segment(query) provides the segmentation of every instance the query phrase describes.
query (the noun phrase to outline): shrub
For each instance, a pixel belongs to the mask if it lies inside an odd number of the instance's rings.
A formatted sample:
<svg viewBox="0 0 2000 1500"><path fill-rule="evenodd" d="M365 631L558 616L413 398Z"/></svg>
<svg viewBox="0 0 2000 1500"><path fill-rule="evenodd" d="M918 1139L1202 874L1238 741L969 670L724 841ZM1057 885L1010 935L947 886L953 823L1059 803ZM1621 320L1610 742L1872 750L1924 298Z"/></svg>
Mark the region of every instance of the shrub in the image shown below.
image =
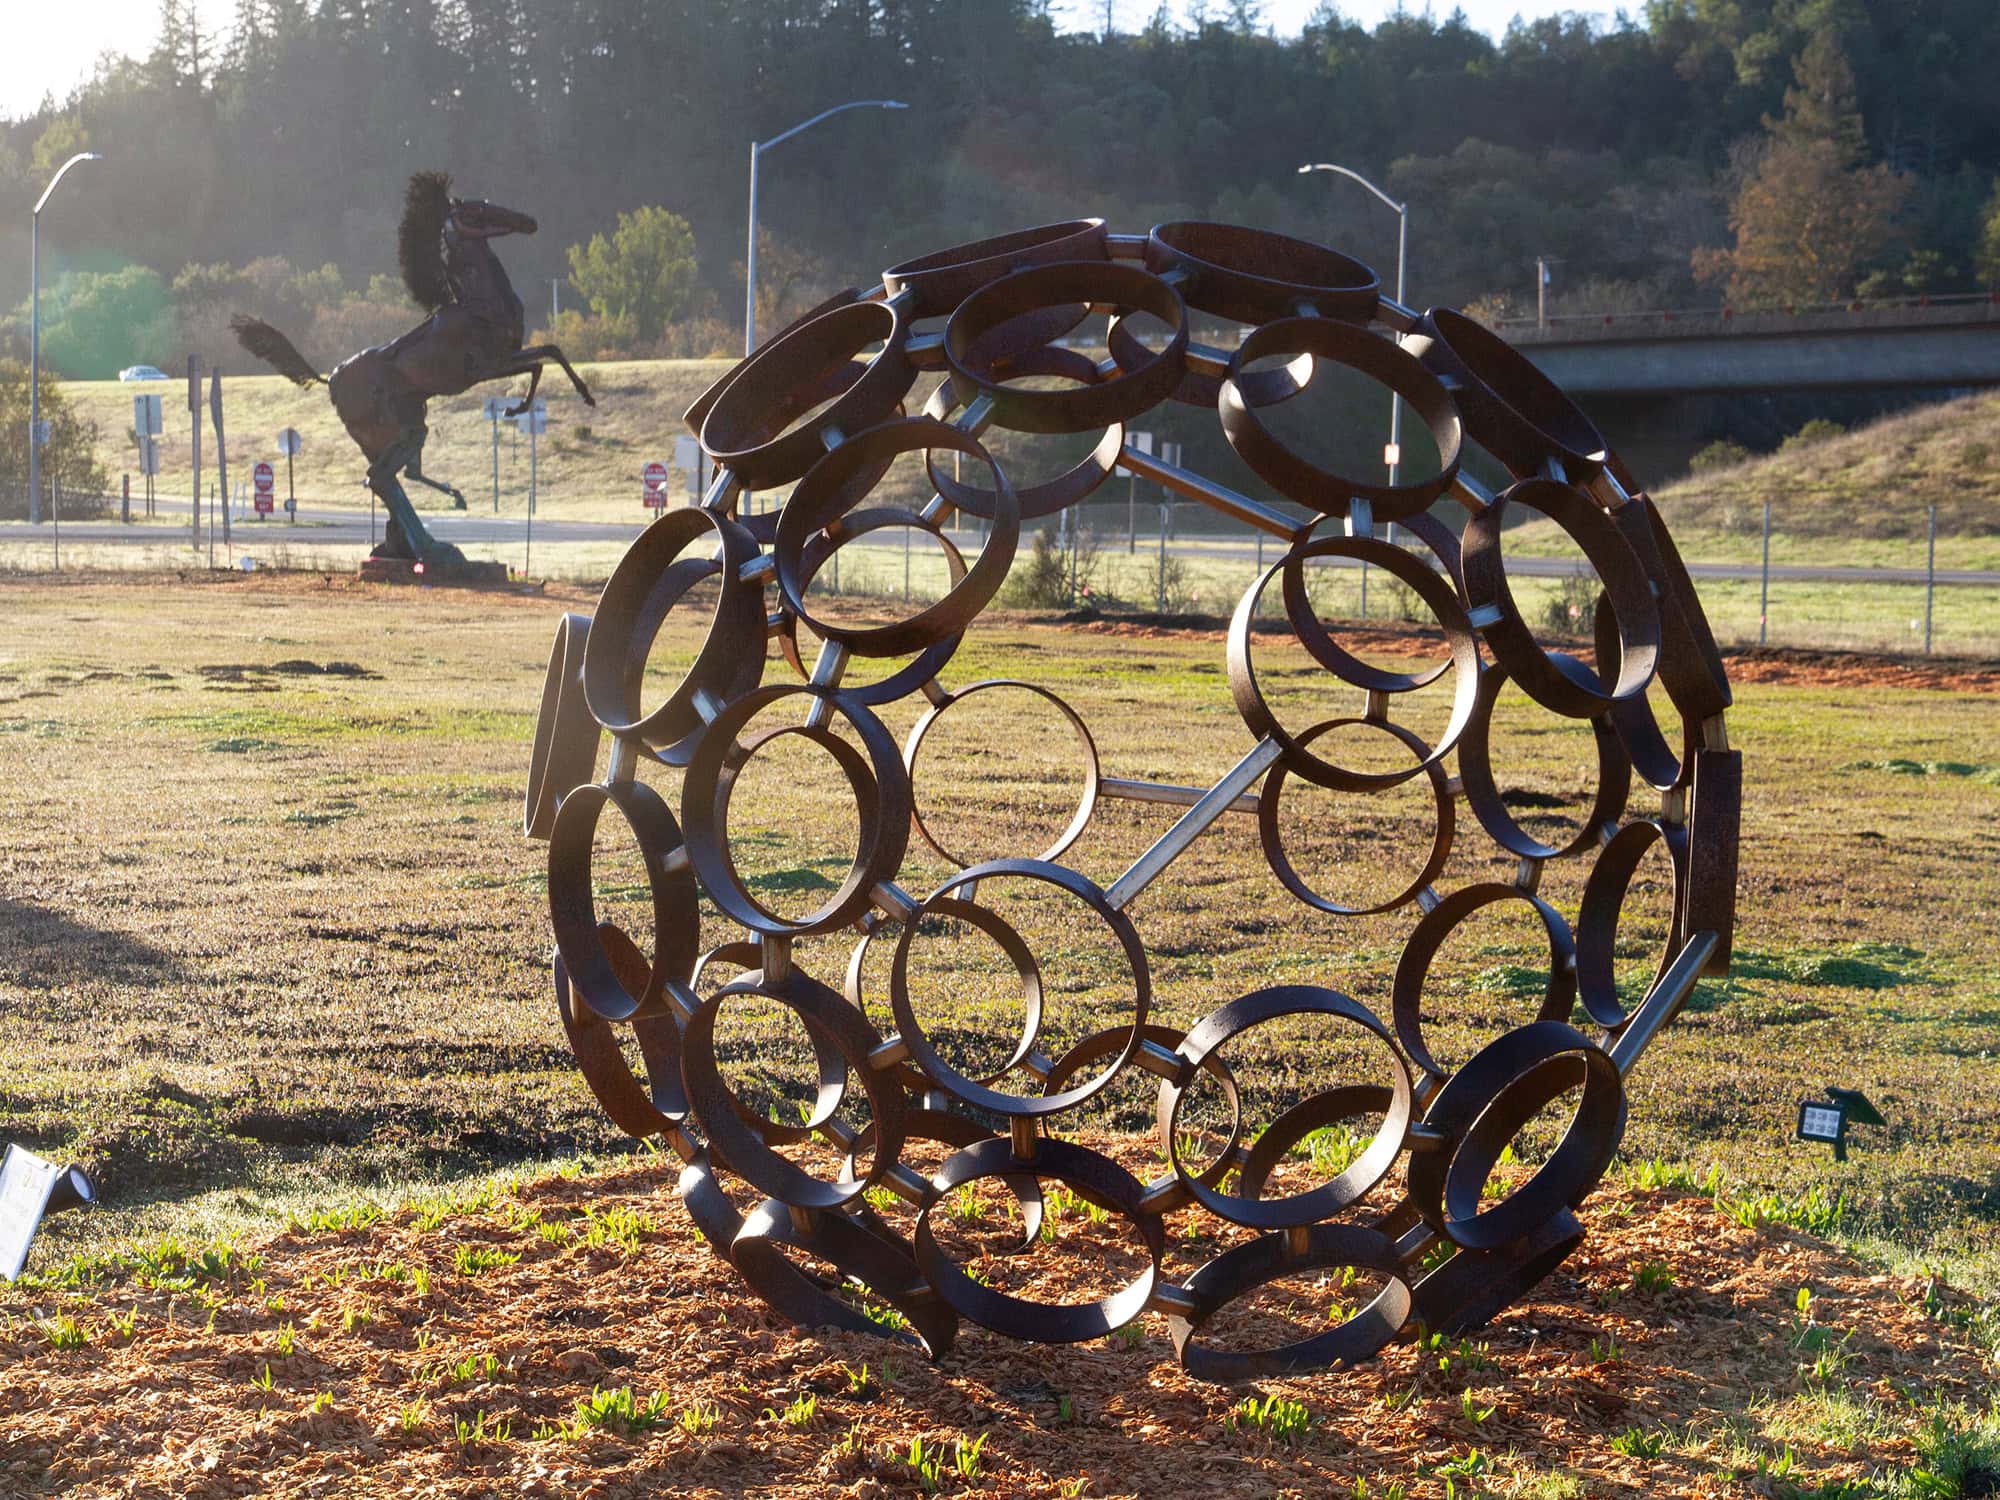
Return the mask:
<svg viewBox="0 0 2000 1500"><path fill-rule="evenodd" d="M1823 418L1814 418L1807 421L1798 431L1784 439L1780 446L1781 452L1807 447L1843 434L1846 430L1842 425Z"/></svg>
<svg viewBox="0 0 2000 1500"><path fill-rule="evenodd" d="M1554 593L1544 607L1544 624L1550 632L1561 635L1590 636L1595 630L1595 618L1600 592L1596 578L1589 573L1579 572L1561 578Z"/></svg>
<svg viewBox="0 0 2000 1500"><path fill-rule="evenodd" d="M1754 456L1746 447L1730 439L1719 439L1708 444L1694 454L1689 465L1691 473L1699 474L1732 467L1746 462Z"/></svg>

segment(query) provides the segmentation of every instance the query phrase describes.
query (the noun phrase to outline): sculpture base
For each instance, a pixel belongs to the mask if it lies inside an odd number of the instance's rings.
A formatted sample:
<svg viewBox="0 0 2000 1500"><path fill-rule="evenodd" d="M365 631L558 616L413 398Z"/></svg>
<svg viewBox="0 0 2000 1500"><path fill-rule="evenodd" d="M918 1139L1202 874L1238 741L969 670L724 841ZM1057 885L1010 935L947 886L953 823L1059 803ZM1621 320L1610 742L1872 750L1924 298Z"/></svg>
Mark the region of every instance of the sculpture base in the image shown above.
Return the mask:
<svg viewBox="0 0 2000 1500"><path fill-rule="evenodd" d="M510 581L507 564L490 561L438 561L421 564L412 559L376 557L371 556L363 559L358 568L358 576L362 581L407 584L450 584L464 586L504 585Z"/></svg>

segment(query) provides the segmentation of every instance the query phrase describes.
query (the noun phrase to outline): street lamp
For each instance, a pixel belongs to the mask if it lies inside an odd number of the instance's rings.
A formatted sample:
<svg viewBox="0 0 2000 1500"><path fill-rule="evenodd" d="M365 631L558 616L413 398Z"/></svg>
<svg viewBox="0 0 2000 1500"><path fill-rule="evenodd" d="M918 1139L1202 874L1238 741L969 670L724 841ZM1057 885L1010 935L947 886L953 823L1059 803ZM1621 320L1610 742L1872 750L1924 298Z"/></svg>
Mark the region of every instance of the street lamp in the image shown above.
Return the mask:
<svg viewBox="0 0 2000 1500"><path fill-rule="evenodd" d="M31 523L39 521L40 472L39 453L43 437L39 411L39 296L38 237L40 213L67 172L80 162L103 160L101 153L86 152L71 156L58 170L32 211L31 234L31 370L30 389L31 417L29 439L29 506Z"/></svg>
<svg viewBox="0 0 2000 1500"><path fill-rule="evenodd" d="M1397 213L1399 222L1395 300L1403 304L1407 238L1407 203L1395 200L1370 181L1350 169L1330 163L1316 163L1301 166L1298 170L1301 175L1316 171L1330 172L1352 179ZM1400 402L1392 392L1389 479L1392 486L1398 482L1400 463Z"/></svg>
<svg viewBox="0 0 2000 1500"><path fill-rule="evenodd" d="M760 154L835 114L851 109L866 107L901 110L909 107L906 103L890 100L856 100L829 109L765 141L752 143L750 158L748 223L748 243L746 255L746 300L744 352L747 357L755 350L758 167Z"/></svg>

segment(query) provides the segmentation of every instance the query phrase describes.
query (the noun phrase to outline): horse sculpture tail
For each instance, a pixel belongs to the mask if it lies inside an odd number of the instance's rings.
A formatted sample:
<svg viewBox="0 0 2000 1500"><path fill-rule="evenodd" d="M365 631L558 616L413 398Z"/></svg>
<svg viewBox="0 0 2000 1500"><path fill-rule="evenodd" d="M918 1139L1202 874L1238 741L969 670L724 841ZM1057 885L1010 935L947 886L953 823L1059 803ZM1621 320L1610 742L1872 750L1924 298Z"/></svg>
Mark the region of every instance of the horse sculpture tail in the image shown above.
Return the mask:
<svg viewBox="0 0 2000 1500"><path fill-rule="evenodd" d="M265 322L237 313L231 320L231 325L242 348L303 388L326 381L283 334Z"/></svg>

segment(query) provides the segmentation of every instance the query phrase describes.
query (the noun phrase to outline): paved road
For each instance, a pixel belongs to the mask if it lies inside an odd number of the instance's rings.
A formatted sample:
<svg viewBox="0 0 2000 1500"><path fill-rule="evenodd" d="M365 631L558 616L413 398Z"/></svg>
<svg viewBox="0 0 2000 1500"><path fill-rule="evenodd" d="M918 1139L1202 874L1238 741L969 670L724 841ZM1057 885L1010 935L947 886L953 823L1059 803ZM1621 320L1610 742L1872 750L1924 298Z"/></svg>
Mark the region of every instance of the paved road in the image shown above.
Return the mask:
<svg viewBox="0 0 2000 1500"><path fill-rule="evenodd" d="M231 549L240 553L280 544L296 547L366 545L370 539L367 513L347 509L301 508L298 525L288 525L279 514L263 522L232 521ZM476 510L422 513L425 523L439 539L463 546L475 544L517 546L524 542L524 519L517 514L496 516ZM1922 584L1927 574L1922 568L1772 564L1772 580L1835 583ZM532 538L537 545L573 543L629 544L644 525L536 518ZM62 525L65 541L101 543L170 543L186 534L181 528L97 520ZM1208 537L1197 533L1170 540L1176 555L1198 554L1220 561L1253 562L1257 555L1256 541ZM1755 581L1763 575L1756 563L1689 563L1696 580ZM1520 577L1561 577L1573 573L1572 563L1560 558L1510 557L1507 569ZM1941 585L2000 588L2000 571L1939 569L1935 580ZM53 541L49 524L0 523L0 542ZM903 542L893 533L875 533L858 544L899 549ZM187 515L187 501L161 498L156 507L162 515ZM1139 551L1145 552L1157 542L1141 534ZM1266 560L1277 558L1276 542L1265 544Z"/></svg>

